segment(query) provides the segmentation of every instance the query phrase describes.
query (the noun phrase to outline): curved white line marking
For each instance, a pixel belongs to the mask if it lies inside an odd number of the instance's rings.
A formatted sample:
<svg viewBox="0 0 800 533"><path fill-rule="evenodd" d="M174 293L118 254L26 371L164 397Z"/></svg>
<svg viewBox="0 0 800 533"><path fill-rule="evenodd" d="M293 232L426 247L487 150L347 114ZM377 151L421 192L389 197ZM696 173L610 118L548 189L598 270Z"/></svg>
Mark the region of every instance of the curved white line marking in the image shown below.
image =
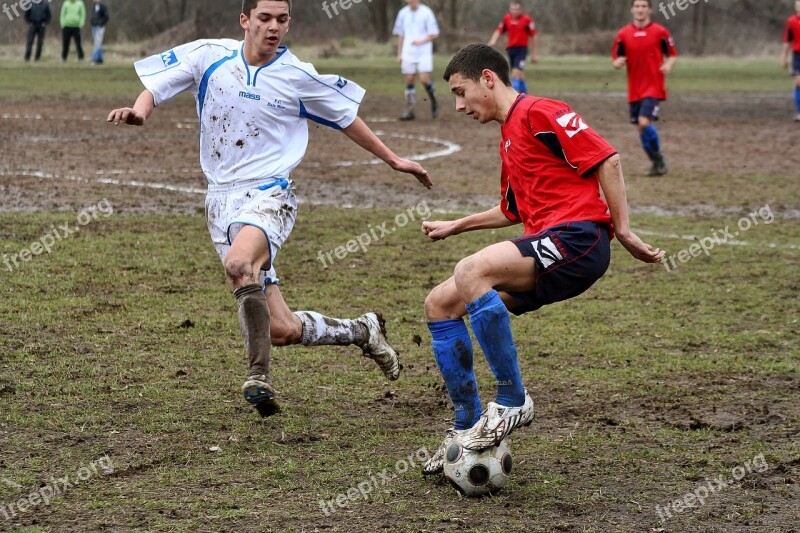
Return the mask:
<svg viewBox="0 0 800 533"><path fill-rule="evenodd" d="M731 246L750 247L780 249L800 250L800 245L788 244L767 243L755 244L748 241L728 240L729 241L715 242L715 245L721 244ZM632 232L647 236L652 236L697 242L702 238L694 235L683 235L675 233L665 233L643 230L633 229Z"/></svg>

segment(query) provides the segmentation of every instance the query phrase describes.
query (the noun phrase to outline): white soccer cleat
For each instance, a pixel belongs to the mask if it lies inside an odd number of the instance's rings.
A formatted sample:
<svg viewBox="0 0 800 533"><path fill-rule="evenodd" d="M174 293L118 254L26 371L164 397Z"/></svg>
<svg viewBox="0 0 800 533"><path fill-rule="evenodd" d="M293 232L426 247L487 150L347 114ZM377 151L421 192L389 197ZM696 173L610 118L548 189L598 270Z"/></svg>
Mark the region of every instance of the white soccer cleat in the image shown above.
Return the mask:
<svg viewBox="0 0 800 533"><path fill-rule="evenodd" d="M269 377L263 374L249 376L242 386L242 392L247 402L254 407L262 418L266 418L280 412L280 408L274 397L276 393Z"/></svg>
<svg viewBox="0 0 800 533"><path fill-rule="evenodd" d="M422 471L423 475L435 475L443 472L446 453L449 446L455 437L463 432L465 430L456 430L453 428L446 429L444 440L433 456L423 465Z"/></svg>
<svg viewBox="0 0 800 533"><path fill-rule="evenodd" d="M366 326L368 333L368 341L362 346L363 356L374 360L383 372L387 379L392 380L398 380L400 372L400 366L398 354L389 344L386 338L385 322L381 315L373 312L361 316L357 319L360 323Z"/></svg>
<svg viewBox="0 0 800 533"><path fill-rule="evenodd" d="M486 409L476 424L462 434L460 439L466 449L473 450L480 450L495 446L501 442L516 429L522 426L529 426L534 420L534 402L525 390L525 401L522 407L505 407L493 402L489 402Z"/></svg>

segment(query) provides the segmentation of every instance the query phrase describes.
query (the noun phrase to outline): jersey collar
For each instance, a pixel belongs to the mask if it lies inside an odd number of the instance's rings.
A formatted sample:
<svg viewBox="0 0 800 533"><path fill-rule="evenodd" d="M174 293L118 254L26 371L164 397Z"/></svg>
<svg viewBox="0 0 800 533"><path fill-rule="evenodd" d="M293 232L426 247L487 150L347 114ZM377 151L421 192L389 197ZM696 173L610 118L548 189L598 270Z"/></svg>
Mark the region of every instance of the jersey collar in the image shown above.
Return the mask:
<svg viewBox="0 0 800 533"><path fill-rule="evenodd" d="M513 103L506 116L503 125L507 124L516 108L519 103L527 97L526 93L522 93L518 95L518 96L514 103Z"/></svg>
<svg viewBox="0 0 800 533"><path fill-rule="evenodd" d="M276 62L289 49L284 45L280 45L276 56L271 60L265 64L258 67L251 78L250 66L247 62L244 52L244 42L242 42L240 53L245 70L247 73L247 85L256 86L256 79L261 70L270 66Z"/></svg>

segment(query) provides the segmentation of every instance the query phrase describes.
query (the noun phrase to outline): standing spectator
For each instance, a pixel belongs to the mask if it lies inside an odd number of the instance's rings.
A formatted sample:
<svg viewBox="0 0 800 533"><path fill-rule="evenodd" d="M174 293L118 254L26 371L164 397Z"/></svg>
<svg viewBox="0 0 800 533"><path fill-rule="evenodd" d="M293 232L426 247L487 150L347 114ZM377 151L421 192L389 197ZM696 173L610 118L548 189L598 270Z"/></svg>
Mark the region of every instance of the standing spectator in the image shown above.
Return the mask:
<svg viewBox="0 0 800 533"><path fill-rule="evenodd" d="M502 20L488 43L489 46L495 46L503 33L507 33L507 51L511 68L512 86L518 93L527 93L524 68L529 52L529 44L531 44L530 60L534 63L538 63L538 37L535 23L532 17L524 12L520 1L511 1L509 11Z"/></svg>
<svg viewBox="0 0 800 533"><path fill-rule="evenodd" d="M69 51L70 41L74 38L77 48L79 61L84 61L84 53L82 45L81 31L86 21L86 15L85 6L82 0L65 0L61 10L60 22L62 29L63 44L62 47L62 61L66 63Z"/></svg>
<svg viewBox="0 0 800 533"><path fill-rule="evenodd" d="M668 168L661 150L659 135L654 123L658 120L661 102L667 99L666 79L677 59L677 51L669 31L664 27L652 21L652 0L632 0L631 7L634 22L624 27L618 32L612 52L613 65L617 70L627 66L628 84L628 96L631 124L638 125L642 146L653 164L647 176L661 176L667 174Z"/></svg>
<svg viewBox="0 0 800 533"><path fill-rule="evenodd" d="M406 88L405 92L407 107L400 120L414 120L415 116L414 111L416 100L416 77L417 73L429 96L432 110L432 118L436 118L439 113L438 103L435 94L435 88L431 78L433 67L433 41L439 37L439 28L433 11L418 0L406 0L407 6L399 11L394 28L393 34L398 36L398 60L401 64L401 70L406 82Z"/></svg>
<svg viewBox="0 0 800 533"><path fill-rule="evenodd" d="M29 24L29 28L24 59L27 63L31 57L34 40L35 38L37 42L35 57L35 61L39 61L41 57L45 33L46 25L50 23L51 19L51 12L49 2L45 0L33 0L33 4L24 12L25 21Z"/></svg>
<svg viewBox="0 0 800 533"><path fill-rule="evenodd" d="M800 0L795 1L795 14L790 17L787 21L784 36L784 43L782 63L784 68L790 68L794 81L794 98L796 109L795 121L800 122ZM791 67L789 62L790 52L792 56Z"/></svg>
<svg viewBox="0 0 800 533"><path fill-rule="evenodd" d="M109 20L109 12L106 3L102 0L94 0L94 3L91 20L91 26L94 48L92 56L91 63L98 65L103 63L103 48L102 48L106 26Z"/></svg>

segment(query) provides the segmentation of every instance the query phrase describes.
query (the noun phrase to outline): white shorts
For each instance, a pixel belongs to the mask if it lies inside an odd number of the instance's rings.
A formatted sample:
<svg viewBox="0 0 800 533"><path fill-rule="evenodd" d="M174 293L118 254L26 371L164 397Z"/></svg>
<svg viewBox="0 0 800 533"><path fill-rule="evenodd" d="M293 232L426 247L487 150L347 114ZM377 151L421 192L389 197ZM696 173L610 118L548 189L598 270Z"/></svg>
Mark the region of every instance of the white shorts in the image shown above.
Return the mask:
<svg viewBox="0 0 800 533"><path fill-rule="evenodd" d="M223 263L231 244L242 227L250 225L261 229L267 238L270 252L270 262L262 268L258 281L263 285L278 284L279 280L274 267L274 260L283 243L287 240L293 228L297 212L297 206L293 182L287 179L262 180L229 186L209 186L205 207L207 223L213 244Z"/></svg>
<svg viewBox="0 0 800 533"><path fill-rule="evenodd" d="M419 73L431 73L433 70L433 58L431 57L422 58L415 62L411 62L403 60L401 64L401 71L403 75L411 75Z"/></svg>

